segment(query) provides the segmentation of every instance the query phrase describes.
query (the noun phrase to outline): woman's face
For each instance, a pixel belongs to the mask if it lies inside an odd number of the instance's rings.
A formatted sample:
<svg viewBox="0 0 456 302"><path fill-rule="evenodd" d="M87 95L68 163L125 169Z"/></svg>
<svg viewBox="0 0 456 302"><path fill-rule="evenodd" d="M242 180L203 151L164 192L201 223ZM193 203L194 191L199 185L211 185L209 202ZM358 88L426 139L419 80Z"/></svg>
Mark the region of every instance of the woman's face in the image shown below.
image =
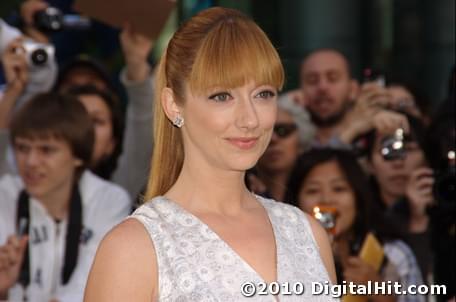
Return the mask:
<svg viewBox="0 0 456 302"><path fill-rule="evenodd" d="M96 166L101 160L111 155L114 149L116 143L113 134L112 115L110 109L99 95L81 95L77 98L81 101L91 117L94 124L95 137L93 153L92 154L92 166Z"/></svg>
<svg viewBox="0 0 456 302"><path fill-rule="evenodd" d="M343 234L350 230L354 222L356 213L356 205L354 192L336 161L331 161L319 164L314 167L307 176L302 184L298 197L299 208L312 215L314 206L322 205L334 207L338 213L336 220L335 233L336 236Z"/></svg>
<svg viewBox="0 0 456 302"><path fill-rule="evenodd" d="M298 130L295 122L291 114L282 109L279 109L277 115L277 121L276 121L270 143L265 152L258 162L260 169L270 173L274 173L286 171L290 171L295 163L296 159L300 152Z"/></svg>
<svg viewBox="0 0 456 302"><path fill-rule="evenodd" d="M254 166L259 158L263 153L269 143L277 113L277 89L270 85L259 85L252 82L233 89L216 88L203 95L193 95L187 88L185 104L180 107L181 114L184 118L185 122L182 130L185 152L186 163L201 171L208 168L235 171L244 171Z"/></svg>
<svg viewBox="0 0 456 302"><path fill-rule="evenodd" d="M406 154L404 158L400 158L392 160L385 160L381 153L381 143L385 137L377 135L375 141L373 150L371 156L371 173L376 179L380 188L380 191L384 193L383 195L391 196L395 200L403 196L404 197L406 185L411 174L414 170L424 165L425 161L424 153L420 148L417 142L414 141L406 142L405 145Z"/></svg>

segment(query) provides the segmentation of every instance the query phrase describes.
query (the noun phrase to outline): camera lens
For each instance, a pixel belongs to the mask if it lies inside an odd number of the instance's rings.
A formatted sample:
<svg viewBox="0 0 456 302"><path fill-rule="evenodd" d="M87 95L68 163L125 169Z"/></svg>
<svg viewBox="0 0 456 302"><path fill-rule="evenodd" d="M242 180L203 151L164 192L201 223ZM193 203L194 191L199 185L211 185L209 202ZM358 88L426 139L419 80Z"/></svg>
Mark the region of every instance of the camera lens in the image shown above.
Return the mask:
<svg viewBox="0 0 456 302"><path fill-rule="evenodd" d="M37 49L31 53L30 57L33 64L38 66L43 65L47 62L48 58L48 56L47 52L43 49L39 48L40 49Z"/></svg>
<svg viewBox="0 0 456 302"><path fill-rule="evenodd" d="M56 8L52 7L48 7L47 9L35 13L34 18L34 23L37 28L42 31L49 32L58 31L62 29L63 25L63 16L60 10Z"/></svg>

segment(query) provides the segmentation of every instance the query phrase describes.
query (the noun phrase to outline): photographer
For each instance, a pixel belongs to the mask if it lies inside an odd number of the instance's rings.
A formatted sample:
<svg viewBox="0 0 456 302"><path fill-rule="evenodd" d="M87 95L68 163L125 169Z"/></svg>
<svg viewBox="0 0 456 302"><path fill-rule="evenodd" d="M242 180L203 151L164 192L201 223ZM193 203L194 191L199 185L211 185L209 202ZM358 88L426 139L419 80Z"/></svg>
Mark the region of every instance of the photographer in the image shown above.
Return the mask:
<svg viewBox="0 0 456 302"><path fill-rule="evenodd" d="M21 69L22 74L27 73L27 83L16 92L17 96L17 106L19 106L36 94L49 91L52 87L55 81L57 74L57 65L54 55L54 47L50 44L46 34L37 29L33 20L33 16L38 12L46 8L48 4L42 1L34 0L27 0L21 6L20 11L23 22L22 30L23 34L16 31L17 36L12 36L8 39L0 39L0 43L4 43L4 45L0 45L0 54L2 57L1 61L6 79L6 90L15 78L15 69ZM0 34L10 26L2 21L1 26ZM18 64L18 60L23 61Z"/></svg>
<svg viewBox="0 0 456 302"><path fill-rule="evenodd" d="M23 37L18 37L10 42L1 55L1 60L6 81L6 84L3 92L0 96L0 166L0 175L12 169L10 164L7 161L8 131L8 125L10 117L14 111L20 107L31 97L40 92L46 92L52 84L48 79L42 80L51 73L53 74L56 66L50 62L54 59L49 58L49 62L42 66L32 66L30 55L24 48L24 42L27 40Z"/></svg>
<svg viewBox="0 0 456 302"><path fill-rule="evenodd" d="M430 247L429 218L425 208L434 202L432 191L434 181L433 170L429 168L427 157L425 153L425 136L424 127L418 119L407 115L410 130L404 130L401 139L390 134L383 134L377 131L370 132L367 138L368 169L372 177L377 203L391 222L397 224L405 234L407 242L415 253L423 275L423 279L427 280L428 274L431 270L432 254ZM402 145L400 149L394 149L394 145Z"/></svg>
<svg viewBox="0 0 456 302"><path fill-rule="evenodd" d="M386 109L391 99L387 90L377 83L366 83L360 88L357 81L351 76L349 63L346 57L340 52L334 49L317 49L306 56L301 65L301 97L317 129L316 136L312 146L317 148L328 147L346 149L352 149L353 142L359 137L374 129L386 133L398 127L407 127L407 121L402 115Z"/></svg>

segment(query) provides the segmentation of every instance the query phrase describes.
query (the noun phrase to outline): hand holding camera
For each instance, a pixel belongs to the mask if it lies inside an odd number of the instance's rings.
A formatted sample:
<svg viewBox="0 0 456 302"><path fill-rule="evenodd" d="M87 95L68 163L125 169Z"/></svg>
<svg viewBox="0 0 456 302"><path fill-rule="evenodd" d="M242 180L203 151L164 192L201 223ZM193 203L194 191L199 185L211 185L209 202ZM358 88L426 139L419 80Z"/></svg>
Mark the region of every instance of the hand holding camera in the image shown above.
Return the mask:
<svg viewBox="0 0 456 302"><path fill-rule="evenodd" d="M411 214L411 219L410 230L413 232L423 232L427 227L428 218L427 217L426 208L434 202L433 189L434 181L433 170L427 167L421 167L412 172L406 187L406 195L410 204Z"/></svg>
<svg viewBox="0 0 456 302"><path fill-rule="evenodd" d="M26 35L32 38L32 39L41 43L48 43L49 39L46 35L35 26L34 21L34 17L38 12L43 11L47 9L49 5L45 2L41 0L27 0L20 6L20 14L24 24L23 30Z"/></svg>
<svg viewBox="0 0 456 302"><path fill-rule="evenodd" d="M399 128L403 129L406 134L409 129L407 118L402 114L385 109L389 101L389 94L384 88L372 83L364 84L352 110L349 114L347 125L341 132L340 136L341 140L349 144L353 142L356 138L365 134L374 129L383 134L394 134L395 130Z"/></svg>
<svg viewBox="0 0 456 302"><path fill-rule="evenodd" d="M65 29L76 30L83 30L88 29L91 25L91 21L87 18L78 15L70 14L64 14L58 8L49 6L49 4L41 0L27 0L21 5L20 12L24 25L24 32L36 41L43 43L49 42L47 34Z"/></svg>
<svg viewBox="0 0 456 302"><path fill-rule="evenodd" d="M16 97L20 95L23 91L27 83L29 74L28 69L28 65L26 52L23 46L23 38L19 37L14 40L9 44L4 52L3 52L1 60L3 65L6 80L7 84L7 92L10 93Z"/></svg>

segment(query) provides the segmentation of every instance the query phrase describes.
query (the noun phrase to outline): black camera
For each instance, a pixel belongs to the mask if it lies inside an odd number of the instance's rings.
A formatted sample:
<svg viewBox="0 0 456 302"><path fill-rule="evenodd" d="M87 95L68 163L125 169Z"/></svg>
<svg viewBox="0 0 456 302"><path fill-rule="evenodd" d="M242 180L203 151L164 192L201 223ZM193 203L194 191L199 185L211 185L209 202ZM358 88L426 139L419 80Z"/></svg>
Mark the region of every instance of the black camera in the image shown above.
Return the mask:
<svg viewBox="0 0 456 302"><path fill-rule="evenodd" d="M28 64L31 67L38 67L43 66L49 63L54 58L55 50L53 46L49 44L40 43L30 40L25 40L23 43L23 47L25 51Z"/></svg>
<svg viewBox="0 0 456 302"><path fill-rule="evenodd" d="M47 9L36 12L33 17L34 21L34 26L41 31L46 32L54 32L64 30L82 30L90 28L91 23L89 19L79 15L69 14L63 14L58 8L52 7L45 8Z"/></svg>
<svg viewBox="0 0 456 302"><path fill-rule="evenodd" d="M406 153L405 147L404 132L403 128L399 128L395 130L393 135L384 138L381 143L381 151L380 149L382 155L385 160L390 160L401 159L405 157Z"/></svg>

